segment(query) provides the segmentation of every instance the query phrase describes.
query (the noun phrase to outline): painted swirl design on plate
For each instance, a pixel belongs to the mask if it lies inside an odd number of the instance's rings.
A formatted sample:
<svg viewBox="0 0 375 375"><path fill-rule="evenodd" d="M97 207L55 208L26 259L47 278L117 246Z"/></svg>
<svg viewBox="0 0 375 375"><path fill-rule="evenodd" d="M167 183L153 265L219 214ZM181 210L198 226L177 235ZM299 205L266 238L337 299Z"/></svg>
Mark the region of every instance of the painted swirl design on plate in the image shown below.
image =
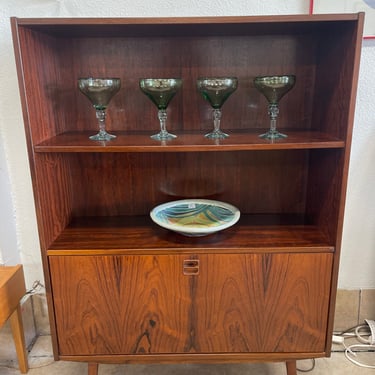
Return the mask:
<svg viewBox="0 0 375 375"><path fill-rule="evenodd" d="M219 226L232 220L234 216L233 212L226 208L214 205L194 203L195 204L187 203L163 209L156 214L156 217L162 222L183 227L200 227L202 228Z"/></svg>

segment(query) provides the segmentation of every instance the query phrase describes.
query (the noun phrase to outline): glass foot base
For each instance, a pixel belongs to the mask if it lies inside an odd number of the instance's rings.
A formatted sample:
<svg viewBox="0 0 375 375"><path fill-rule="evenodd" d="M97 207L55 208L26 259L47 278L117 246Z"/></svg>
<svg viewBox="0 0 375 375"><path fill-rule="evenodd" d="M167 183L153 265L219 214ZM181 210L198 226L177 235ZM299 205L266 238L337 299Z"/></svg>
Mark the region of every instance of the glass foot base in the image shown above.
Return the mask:
<svg viewBox="0 0 375 375"><path fill-rule="evenodd" d="M279 132L277 131L269 131L263 134L259 135L260 138L271 139L287 138L287 135Z"/></svg>
<svg viewBox="0 0 375 375"><path fill-rule="evenodd" d="M229 135L221 131L213 131L204 135L206 136L204 137L211 139L223 139L229 137Z"/></svg>
<svg viewBox="0 0 375 375"><path fill-rule="evenodd" d="M95 135L89 137L90 140L99 141L108 141L113 139L116 138L116 135L113 135L106 132L100 132Z"/></svg>
<svg viewBox="0 0 375 375"><path fill-rule="evenodd" d="M177 136L173 134L166 132L158 132L160 133L151 136L149 137L155 140L164 140L173 139L177 138Z"/></svg>

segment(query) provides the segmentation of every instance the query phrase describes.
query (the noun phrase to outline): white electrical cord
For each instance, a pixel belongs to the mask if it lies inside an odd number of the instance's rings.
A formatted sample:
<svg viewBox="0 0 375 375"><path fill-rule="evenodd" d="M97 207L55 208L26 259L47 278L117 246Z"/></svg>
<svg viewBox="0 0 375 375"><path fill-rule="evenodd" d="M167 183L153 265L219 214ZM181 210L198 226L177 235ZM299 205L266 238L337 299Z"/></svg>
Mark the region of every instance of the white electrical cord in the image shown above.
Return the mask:
<svg viewBox="0 0 375 375"><path fill-rule="evenodd" d="M358 366L362 367L367 368L375 369L375 365L371 365L360 362L357 360L352 357L357 357L357 353L353 352L353 349L363 349L367 352L370 348L373 351L375 351L375 345L363 344L353 344L346 348L345 353L346 358L350 361Z"/></svg>
<svg viewBox="0 0 375 375"><path fill-rule="evenodd" d="M360 325L355 328L355 333L357 340L363 344L365 344L374 345L375 343L375 333L374 335L372 331L370 336L368 336L368 330L369 326L367 325ZM362 336L360 332L362 328L366 330L366 335L364 335L369 337L367 339Z"/></svg>
<svg viewBox="0 0 375 375"><path fill-rule="evenodd" d="M365 364L354 358L358 356L357 353L365 351L367 352L372 351L370 352L375 352L375 321L371 320L365 320L366 325L360 325L355 328L355 335L357 339L362 344L354 344L346 347L345 351L345 355L348 360L360 367L375 369L375 365ZM366 336L369 338L364 338L360 331L363 329L366 329ZM369 328L372 333L369 337L368 333Z"/></svg>

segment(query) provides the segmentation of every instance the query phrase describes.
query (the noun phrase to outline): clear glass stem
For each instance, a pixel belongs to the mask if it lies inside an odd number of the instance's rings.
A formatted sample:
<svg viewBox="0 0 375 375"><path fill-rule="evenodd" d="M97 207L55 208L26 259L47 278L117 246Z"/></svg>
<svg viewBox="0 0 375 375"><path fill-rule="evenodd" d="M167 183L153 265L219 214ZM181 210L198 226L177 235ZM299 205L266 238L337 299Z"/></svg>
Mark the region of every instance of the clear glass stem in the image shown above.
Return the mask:
<svg viewBox="0 0 375 375"><path fill-rule="evenodd" d="M280 133L276 128L277 116L278 118L279 110L278 103L273 103L268 105L268 113L270 117L270 128L268 132L260 135L259 137L273 140L279 138L285 138L288 136L287 135Z"/></svg>
<svg viewBox="0 0 375 375"><path fill-rule="evenodd" d="M228 134L225 133L220 130L220 125L222 113L221 109L220 108L218 109L213 109L212 115L213 117L214 126L214 130L211 132L205 135L208 138L219 139L228 137Z"/></svg>
<svg viewBox="0 0 375 375"><path fill-rule="evenodd" d="M106 113L105 109L96 109L96 117L98 121L99 127L99 132L95 135L88 137L92 140L99 141L107 141L116 138L116 136L108 133L106 131L106 127L105 123L106 117Z"/></svg>
<svg viewBox="0 0 375 375"><path fill-rule="evenodd" d="M160 132L157 134L151 136L152 139L159 140L165 140L169 139L176 138L176 135L169 133L166 128L167 113L165 109L161 109L159 110L158 111L158 117L160 124Z"/></svg>
<svg viewBox="0 0 375 375"><path fill-rule="evenodd" d="M214 109L213 112L214 130L215 133L218 133L220 130L220 124L222 113L221 109Z"/></svg>
<svg viewBox="0 0 375 375"><path fill-rule="evenodd" d="M159 110L158 113L158 117L160 124L160 135L161 137L165 136L164 137L168 135L168 133L166 129L166 126L167 114L166 110Z"/></svg>
<svg viewBox="0 0 375 375"><path fill-rule="evenodd" d="M96 110L96 118L98 119L99 129L99 134L104 136L106 133L106 128L105 124L106 116L106 111L104 110L98 110L100 109Z"/></svg>
<svg viewBox="0 0 375 375"><path fill-rule="evenodd" d="M275 133L277 132L276 127L276 122L279 112L278 104L269 104L268 109L268 113L270 117L270 131L271 133Z"/></svg>

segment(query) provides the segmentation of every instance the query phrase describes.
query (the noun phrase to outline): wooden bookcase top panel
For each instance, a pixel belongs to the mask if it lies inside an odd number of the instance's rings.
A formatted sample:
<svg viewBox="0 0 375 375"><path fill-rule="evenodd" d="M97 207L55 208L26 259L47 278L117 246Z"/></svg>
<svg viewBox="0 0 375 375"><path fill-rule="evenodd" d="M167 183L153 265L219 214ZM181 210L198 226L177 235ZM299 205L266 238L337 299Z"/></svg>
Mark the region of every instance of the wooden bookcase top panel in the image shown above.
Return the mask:
<svg viewBox="0 0 375 375"><path fill-rule="evenodd" d="M359 14L342 14L338 15L298 15L262 16L187 17L135 18L33 18L14 18L19 26L26 27L38 31L59 36L71 36L88 37L105 36L116 37L126 35L150 35L149 27L152 26L152 35L161 35L165 36L166 32L174 31L174 35L196 35L203 34L236 35L245 33L261 34L298 33L315 31L319 28L323 33L328 29L347 27L351 21L355 28Z"/></svg>

